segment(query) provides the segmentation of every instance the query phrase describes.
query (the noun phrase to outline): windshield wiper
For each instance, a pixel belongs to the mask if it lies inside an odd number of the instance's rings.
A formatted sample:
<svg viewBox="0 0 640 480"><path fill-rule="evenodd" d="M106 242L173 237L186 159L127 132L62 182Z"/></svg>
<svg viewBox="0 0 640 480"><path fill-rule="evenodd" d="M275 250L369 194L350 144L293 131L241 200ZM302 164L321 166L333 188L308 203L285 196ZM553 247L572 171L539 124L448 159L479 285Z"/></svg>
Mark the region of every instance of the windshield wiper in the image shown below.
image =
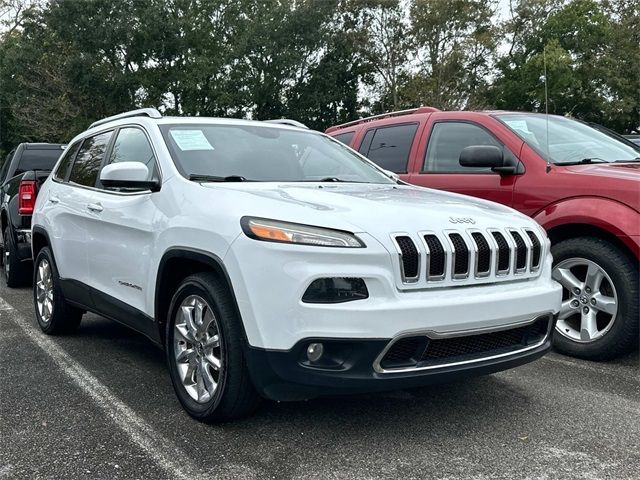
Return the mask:
<svg viewBox="0 0 640 480"><path fill-rule="evenodd" d="M597 157L593 157L591 158L584 158L578 161L568 162L559 162L558 165L576 165L581 164L602 163L611 163Z"/></svg>
<svg viewBox="0 0 640 480"><path fill-rule="evenodd" d="M616 160L615 163L623 163L632 162L636 162L640 161L640 157L636 157L636 158L625 160Z"/></svg>
<svg viewBox="0 0 640 480"><path fill-rule="evenodd" d="M222 176L215 176L200 174L190 174L188 179L192 181L203 182L240 182L251 181L242 176L238 175Z"/></svg>

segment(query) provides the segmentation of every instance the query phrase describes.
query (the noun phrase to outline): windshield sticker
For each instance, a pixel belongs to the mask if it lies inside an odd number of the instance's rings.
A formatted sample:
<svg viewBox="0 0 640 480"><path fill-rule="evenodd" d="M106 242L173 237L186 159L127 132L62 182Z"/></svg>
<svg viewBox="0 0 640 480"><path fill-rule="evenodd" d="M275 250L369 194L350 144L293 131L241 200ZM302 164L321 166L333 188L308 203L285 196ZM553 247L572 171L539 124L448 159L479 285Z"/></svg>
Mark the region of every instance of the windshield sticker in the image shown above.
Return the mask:
<svg viewBox="0 0 640 480"><path fill-rule="evenodd" d="M202 131L203 130L171 130L170 133L177 146L183 151L189 151L204 150L213 151L214 147L209 142Z"/></svg>
<svg viewBox="0 0 640 480"><path fill-rule="evenodd" d="M531 134L531 133L528 128L527 124L525 120L505 120L505 122L510 128L514 130L518 130L526 134Z"/></svg>

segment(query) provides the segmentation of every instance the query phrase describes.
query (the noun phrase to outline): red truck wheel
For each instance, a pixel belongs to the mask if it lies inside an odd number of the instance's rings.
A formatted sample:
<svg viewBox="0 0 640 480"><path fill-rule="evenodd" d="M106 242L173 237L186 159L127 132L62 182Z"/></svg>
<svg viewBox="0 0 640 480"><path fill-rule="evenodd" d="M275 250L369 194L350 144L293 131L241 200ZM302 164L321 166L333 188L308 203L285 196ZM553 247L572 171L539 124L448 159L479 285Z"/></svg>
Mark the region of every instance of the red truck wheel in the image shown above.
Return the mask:
<svg viewBox="0 0 640 480"><path fill-rule="evenodd" d="M572 356L593 360L605 360L625 354L637 346L639 321L638 302L639 295L637 262L614 244L602 239L591 237L579 237L560 242L551 247L554 260L553 278L563 285L563 301L554 337L554 346L561 352Z"/></svg>

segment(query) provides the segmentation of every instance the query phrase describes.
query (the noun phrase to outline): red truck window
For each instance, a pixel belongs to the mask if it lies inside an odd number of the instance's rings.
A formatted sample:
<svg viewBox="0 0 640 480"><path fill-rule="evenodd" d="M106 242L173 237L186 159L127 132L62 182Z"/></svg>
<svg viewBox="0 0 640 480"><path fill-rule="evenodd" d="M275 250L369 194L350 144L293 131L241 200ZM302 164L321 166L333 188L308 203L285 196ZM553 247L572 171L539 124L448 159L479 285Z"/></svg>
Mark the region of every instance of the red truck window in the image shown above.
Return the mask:
<svg viewBox="0 0 640 480"><path fill-rule="evenodd" d="M418 127L418 123L412 123L378 128L367 131L359 151L382 168L397 173L406 173L410 150Z"/></svg>
<svg viewBox="0 0 640 480"><path fill-rule="evenodd" d="M448 121L435 123L431 132L422 172L450 173L457 172L461 173L490 172L489 168L462 167L459 163L460 152L466 147L479 145L492 145L502 148L503 146L495 137L482 127L468 122L455 122Z"/></svg>
<svg viewBox="0 0 640 480"><path fill-rule="evenodd" d="M350 145L351 142L355 134L355 130L350 132L342 133L343 134L334 135L333 138L341 142L346 145Z"/></svg>

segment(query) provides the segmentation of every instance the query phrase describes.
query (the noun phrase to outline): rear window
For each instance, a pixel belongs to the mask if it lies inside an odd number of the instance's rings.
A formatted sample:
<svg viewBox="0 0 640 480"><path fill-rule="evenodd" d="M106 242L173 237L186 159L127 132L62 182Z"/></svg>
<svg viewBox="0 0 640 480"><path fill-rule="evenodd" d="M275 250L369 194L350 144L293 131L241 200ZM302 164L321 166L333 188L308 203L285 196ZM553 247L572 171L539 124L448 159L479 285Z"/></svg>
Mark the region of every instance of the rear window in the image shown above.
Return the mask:
<svg viewBox="0 0 640 480"><path fill-rule="evenodd" d="M25 149L22 154L15 174L17 175L32 170L51 170L54 166L60 156L63 152L62 148L57 148L55 149Z"/></svg>
<svg viewBox="0 0 640 480"><path fill-rule="evenodd" d="M333 136L333 138L337 140L346 145L350 145L351 142L356 132L352 131Z"/></svg>
<svg viewBox="0 0 640 480"><path fill-rule="evenodd" d="M376 129L371 138L370 135L371 131L367 132L360 151L364 154L371 160L382 168L397 173L406 173L409 156L414 137L418 128L418 124L403 124L393 126L383 127ZM370 144L367 149L366 145L370 140ZM363 152L363 147L367 152Z"/></svg>

